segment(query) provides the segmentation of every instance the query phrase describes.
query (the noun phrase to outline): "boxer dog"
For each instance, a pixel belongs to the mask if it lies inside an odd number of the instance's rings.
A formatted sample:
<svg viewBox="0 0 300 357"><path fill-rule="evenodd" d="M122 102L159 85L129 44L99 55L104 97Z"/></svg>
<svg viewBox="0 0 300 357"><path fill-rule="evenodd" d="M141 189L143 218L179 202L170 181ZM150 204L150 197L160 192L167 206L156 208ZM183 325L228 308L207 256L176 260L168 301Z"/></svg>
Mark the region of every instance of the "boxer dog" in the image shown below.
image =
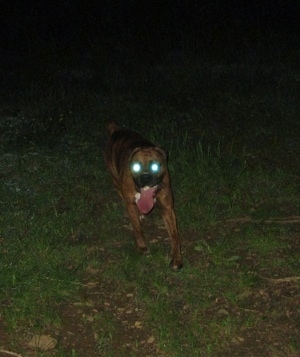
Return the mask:
<svg viewBox="0 0 300 357"><path fill-rule="evenodd" d="M140 221L141 217L150 213L157 204L161 209L163 218L171 243L172 250L171 255L172 259L170 265L174 271L178 271L182 266L182 258L173 201L173 197L167 165L167 155L165 151L144 138L136 132L129 130L119 129L115 123L112 122L108 124L108 129L110 137L109 142L105 151L105 163L111 175L114 184L120 195L125 203L132 225L135 237L135 241L139 252L147 255L149 251L146 245Z"/></svg>

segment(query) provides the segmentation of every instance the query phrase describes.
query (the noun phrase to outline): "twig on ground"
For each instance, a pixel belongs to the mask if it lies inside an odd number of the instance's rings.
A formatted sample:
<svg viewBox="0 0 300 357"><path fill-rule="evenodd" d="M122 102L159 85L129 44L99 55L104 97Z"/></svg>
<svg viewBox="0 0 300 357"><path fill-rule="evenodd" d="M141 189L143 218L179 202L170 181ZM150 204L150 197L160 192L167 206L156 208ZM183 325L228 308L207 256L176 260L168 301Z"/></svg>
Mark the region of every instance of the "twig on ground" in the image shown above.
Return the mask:
<svg viewBox="0 0 300 357"><path fill-rule="evenodd" d="M22 355L9 351L1 349L0 348L0 353L4 353L11 356L19 357L23 357Z"/></svg>

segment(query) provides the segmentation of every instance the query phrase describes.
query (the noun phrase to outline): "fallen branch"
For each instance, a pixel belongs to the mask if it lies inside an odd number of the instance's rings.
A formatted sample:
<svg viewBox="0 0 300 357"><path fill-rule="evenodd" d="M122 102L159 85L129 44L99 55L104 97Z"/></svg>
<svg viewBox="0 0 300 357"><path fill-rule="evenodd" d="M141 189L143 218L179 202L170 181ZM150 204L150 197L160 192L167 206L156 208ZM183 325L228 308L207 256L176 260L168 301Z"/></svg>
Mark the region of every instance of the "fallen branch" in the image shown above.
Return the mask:
<svg viewBox="0 0 300 357"><path fill-rule="evenodd" d="M270 281L274 283L282 283L291 282L295 282L300 280L300 276L296 276L281 278L276 278L278 279L264 277L260 275L257 275L263 279Z"/></svg>
<svg viewBox="0 0 300 357"><path fill-rule="evenodd" d="M280 283L292 282L296 282L300 280L300 276L293 276L281 278L269 278L262 275L258 273L253 271L250 271L248 272L260 278L277 284Z"/></svg>
<svg viewBox="0 0 300 357"><path fill-rule="evenodd" d="M244 216L246 217L240 217L229 219L223 221L219 221L216 223L258 223L275 224L273 223L282 224L295 224L300 223L300 216L291 216L283 218L278 218L262 220L253 219L248 216Z"/></svg>

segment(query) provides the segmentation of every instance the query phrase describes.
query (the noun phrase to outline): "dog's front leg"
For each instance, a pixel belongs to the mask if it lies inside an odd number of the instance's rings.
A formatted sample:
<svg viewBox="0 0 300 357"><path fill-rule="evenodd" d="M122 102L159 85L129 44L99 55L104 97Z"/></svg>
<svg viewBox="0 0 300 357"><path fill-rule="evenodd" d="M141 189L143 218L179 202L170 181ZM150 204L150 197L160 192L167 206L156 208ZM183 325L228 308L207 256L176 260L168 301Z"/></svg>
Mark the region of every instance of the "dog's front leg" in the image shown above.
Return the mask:
<svg viewBox="0 0 300 357"><path fill-rule="evenodd" d="M172 251L171 250L171 255L172 259L170 264L173 270L175 271L179 270L182 266L182 262L181 247L177 226L175 213L173 208L169 206L165 207L163 207L163 219L168 232L171 243Z"/></svg>
<svg viewBox="0 0 300 357"><path fill-rule="evenodd" d="M128 203L127 206L128 213L131 221L135 237L136 244L139 252L143 254L147 254L150 252L149 251L146 245L143 233L140 222L140 217L139 211L136 205L136 203Z"/></svg>

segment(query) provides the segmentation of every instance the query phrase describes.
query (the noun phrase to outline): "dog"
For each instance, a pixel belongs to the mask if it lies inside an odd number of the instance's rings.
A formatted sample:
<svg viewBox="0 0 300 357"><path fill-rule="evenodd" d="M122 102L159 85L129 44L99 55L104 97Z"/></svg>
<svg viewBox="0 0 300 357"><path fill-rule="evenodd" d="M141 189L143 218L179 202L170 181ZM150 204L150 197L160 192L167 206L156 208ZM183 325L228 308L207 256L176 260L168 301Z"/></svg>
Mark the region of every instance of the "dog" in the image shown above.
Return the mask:
<svg viewBox="0 0 300 357"><path fill-rule="evenodd" d="M145 139L138 133L130 130L120 129L113 121L107 126L110 137L105 152L105 162L114 184L125 204L132 224L138 251L143 254L149 253L142 230L140 219L151 212L155 206L161 207L163 219L171 242L171 260L170 265L173 270L177 271L181 269L182 265L181 245L177 227L176 216L174 210L173 197L167 163L167 154L165 150L157 146Z"/></svg>

